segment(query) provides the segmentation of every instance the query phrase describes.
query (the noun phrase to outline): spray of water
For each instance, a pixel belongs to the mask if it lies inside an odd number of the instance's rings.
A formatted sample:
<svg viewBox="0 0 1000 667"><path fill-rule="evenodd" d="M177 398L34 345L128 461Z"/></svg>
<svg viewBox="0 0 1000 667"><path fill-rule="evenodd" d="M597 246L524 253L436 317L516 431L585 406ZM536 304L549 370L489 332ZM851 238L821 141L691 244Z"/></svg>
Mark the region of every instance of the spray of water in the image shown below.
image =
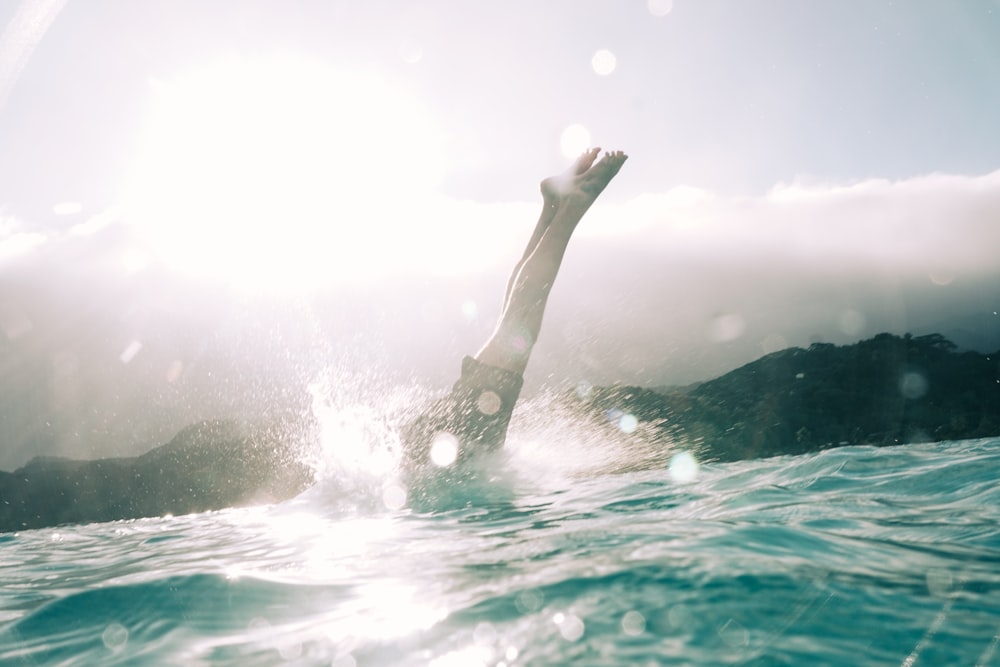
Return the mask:
<svg viewBox="0 0 1000 667"><path fill-rule="evenodd" d="M685 451L683 444L674 441L668 430L661 428L662 424L646 422L623 408L595 406L589 386L582 385L570 394L550 392L523 402L515 413L507 443L508 459L518 478L542 488L571 484L573 480L604 474L671 467L674 456ZM697 476L697 462L689 452L682 460L687 466L683 479L688 482Z"/></svg>
<svg viewBox="0 0 1000 667"><path fill-rule="evenodd" d="M315 446L306 451L306 461L314 471L316 485L306 493L306 497L319 503L327 509L374 511L383 509L398 510L406 504L406 490L400 479L400 460L399 423L408 406L420 401L423 392L415 387L388 388L376 375L362 375L330 367L309 384L311 420Z"/></svg>
<svg viewBox="0 0 1000 667"><path fill-rule="evenodd" d="M420 408L434 398L436 393L414 385L399 385L370 374L364 376L331 369L309 384L316 445L308 457L318 483L306 495L322 505L323 510L396 511L406 508L421 513L510 502L519 490L548 490L572 485L575 480L596 475L644 469L678 469L674 481L687 482L698 477L697 459L664 436L664 430L621 409L594 409L588 392L570 394L550 392L521 401L514 415L504 450L457 463L454 444L447 434L441 434L429 451L430 461L418 471L403 469L401 427L420 412Z"/></svg>

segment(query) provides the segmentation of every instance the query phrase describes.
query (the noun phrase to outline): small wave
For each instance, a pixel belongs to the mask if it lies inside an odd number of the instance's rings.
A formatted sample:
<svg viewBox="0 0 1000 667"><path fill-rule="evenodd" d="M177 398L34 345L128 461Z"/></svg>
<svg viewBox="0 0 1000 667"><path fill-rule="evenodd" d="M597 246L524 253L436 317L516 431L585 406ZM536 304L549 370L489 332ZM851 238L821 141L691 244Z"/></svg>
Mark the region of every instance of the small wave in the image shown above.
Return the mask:
<svg viewBox="0 0 1000 667"><path fill-rule="evenodd" d="M210 574L168 577L135 584L102 587L71 594L48 603L2 630L0 641L0 660L8 664L57 664L75 657L87 656L86 662L108 664L123 652L131 659L141 658L152 661L170 656L179 640L185 635L222 636L242 633L253 626L256 619L267 618L270 625L325 610L331 603L351 593L347 586L297 586L248 577L233 578Z"/></svg>
<svg viewBox="0 0 1000 667"><path fill-rule="evenodd" d="M802 456L703 466L696 480L678 484L665 469L569 477L545 484L495 484L507 494L421 511L406 508L344 509L318 494L271 506L179 517L22 532L0 544L4 622L0 629L0 664L424 665L569 664L807 664L812 665L993 664L1000 627L1000 534L994 481L1000 469L1000 439L886 448L846 448Z"/></svg>

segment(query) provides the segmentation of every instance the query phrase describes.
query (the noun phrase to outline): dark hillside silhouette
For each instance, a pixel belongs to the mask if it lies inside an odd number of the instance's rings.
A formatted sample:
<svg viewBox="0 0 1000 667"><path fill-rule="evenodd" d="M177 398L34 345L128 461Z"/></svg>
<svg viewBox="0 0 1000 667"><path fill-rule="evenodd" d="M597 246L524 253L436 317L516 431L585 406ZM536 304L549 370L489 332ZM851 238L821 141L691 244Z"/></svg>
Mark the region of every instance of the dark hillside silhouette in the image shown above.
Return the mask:
<svg viewBox="0 0 1000 667"><path fill-rule="evenodd" d="M635 437L649 438L661 448L676 446L694 450L701 459L727 461L815 451L842 445L889 445L920 441L960 439L1000 435L1000 356L958 351L950 341L937 334L916 337L883 334L853 345L814 344L807 349L794 348L771 354L716 379L684 388L655 390L633 387L596 388L584 405L596 424L609 424L608 416L634 415L642 426ZM288 437L285 429L253 429L231 421L207 421L185 428L170 442L139 457L83 461L40 456L12 473L0 472L0 532L59 525L189 513L291 498L312 484L312 472L301 460L301 438Z"/></svg>
<svg viewBox="0 0 1000 667"><path fill-rule="evenodd" d="M258 432L230 421L206 421L187 427L166 444L138 457L83 461L54 457L39 457L12 473L0 472L0 532L74 523L84 523L190 513L288 499L304 490L311 483L312 470L297 460L297 453L287 439L275 434Z"/></svg>
<svg viewBox="0 0 1000 667"><path fill-rule="evenodd" d="M988 355L970 351L959 352L951 342L937 334L916 337L882 334L846 347L818 342L807 349L793 348L773 353L716 379L684 389L656 391L633 387L612 387L595 390L590 404L598 416L612 410L626 411L655 426L657 439L672 440L697 451L703 458L724 461L809 452L837 446L866 444L885 445L1000 435L1000 353Z"/></svg>

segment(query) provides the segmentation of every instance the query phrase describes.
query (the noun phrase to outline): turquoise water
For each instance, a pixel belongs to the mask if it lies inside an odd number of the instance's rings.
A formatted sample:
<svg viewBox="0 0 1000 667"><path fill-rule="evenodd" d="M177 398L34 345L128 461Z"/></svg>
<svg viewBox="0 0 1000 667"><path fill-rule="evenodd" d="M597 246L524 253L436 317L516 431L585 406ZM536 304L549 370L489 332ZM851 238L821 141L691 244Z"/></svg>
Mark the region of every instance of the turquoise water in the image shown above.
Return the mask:
<svg viewBox="0 0 1000 667"><path fill-rule="evenodd" d="M528 442L514 449L497 494L479 489L473 501L430 513L398 508L397 489L358 473L333 475L294 501L266 507L0 535L0 665L642 665L1000 665L1000 438L877 449L856 446L809 455L701 467L692 480L663 469L628 473L582 472L567 462L582 454L567 448L548 458Z"/></svg>

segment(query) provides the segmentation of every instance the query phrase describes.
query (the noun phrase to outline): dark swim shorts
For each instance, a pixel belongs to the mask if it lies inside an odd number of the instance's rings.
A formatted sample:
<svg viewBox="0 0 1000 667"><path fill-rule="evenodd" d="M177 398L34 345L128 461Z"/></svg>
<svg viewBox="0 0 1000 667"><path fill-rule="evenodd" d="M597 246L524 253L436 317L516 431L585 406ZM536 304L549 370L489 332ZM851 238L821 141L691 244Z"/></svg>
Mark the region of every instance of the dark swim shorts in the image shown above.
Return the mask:
<svg viewBox="0 0 1000 667"><path fill-rule="evenodd" d="M452 435L458 442L457 460L461 462L480 452L495 451L503 446L512 413L523 384L523 377L518 373L484 364L467 355L463 360L461 376L449 394L431 403L419 416L403 427L401 435L407 461L418 466L429 463L431 446L435 439L443 434Z"/></svg>

